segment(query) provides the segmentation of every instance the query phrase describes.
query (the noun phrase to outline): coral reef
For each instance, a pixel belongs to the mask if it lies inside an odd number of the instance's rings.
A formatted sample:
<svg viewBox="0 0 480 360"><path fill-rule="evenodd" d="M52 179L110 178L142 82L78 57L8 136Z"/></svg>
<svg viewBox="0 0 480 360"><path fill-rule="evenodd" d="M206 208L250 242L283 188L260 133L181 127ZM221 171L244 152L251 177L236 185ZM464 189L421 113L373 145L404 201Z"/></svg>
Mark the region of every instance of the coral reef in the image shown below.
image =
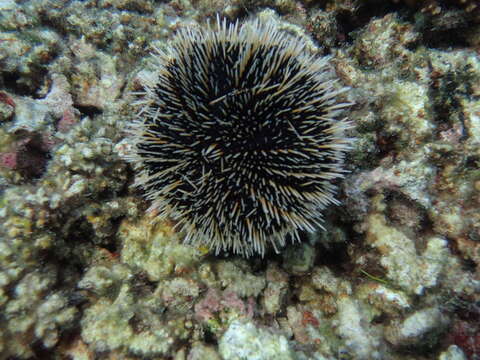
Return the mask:
<svg viewBox="0 0 480 360"><path fill-rule="evenodd" d="M480 360L480 85L479 25L475 1L381 1L331 0L319 1L183 0L25 1L0 0L0 245L0 359L205 359L276 358L295 359ZM356 125L349 134L357 140L345 163L349 171L339 184L341 204L325 212L324 229L303 237L301 245L287 247L281 254L266 253L264 258L241 259L231 255L214 256L205 247L186 246L173 221L158 221L139 191L132 187L135 172L122 158L130 145L123 130L135 112L133 92L140 90L140 78L153 70L148 54L154 47L163 49L176 30L185 26L202 26L217 13L232 20L263 19L273 21L283 30L303 38L310 51L329 56L341 83L351 86L347 100L355 103L351 116Z"/></svg>

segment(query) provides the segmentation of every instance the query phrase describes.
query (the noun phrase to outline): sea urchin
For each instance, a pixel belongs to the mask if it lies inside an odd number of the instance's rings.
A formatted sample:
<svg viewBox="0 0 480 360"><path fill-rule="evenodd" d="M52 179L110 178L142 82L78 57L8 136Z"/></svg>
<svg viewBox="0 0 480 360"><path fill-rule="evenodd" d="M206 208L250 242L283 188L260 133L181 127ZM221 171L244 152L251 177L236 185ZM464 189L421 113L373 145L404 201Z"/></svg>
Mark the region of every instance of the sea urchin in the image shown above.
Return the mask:
<svg viewBox="0 0 480 360"><path fill-rule="evenodd" d="M346 89L336 86L327 58L317 57L306 50L305 42L279 30L271 23L250 22L240 25L218 20L216 26L202 29L188 28L180 31L166 51L159 51L154 55L157 69L147 82L138 103L141 109L131 128L132 152L128 157L139 166L141 172L135 183L143 188L159 216L171 216L186 234L185 243L203 244L218 251L222 250L249 256L255 253L263 255L269 243L276 249L285 244L287 238L298 239L299 230L313 231L321 222L321 211L328 204L337 203L334 197L335 185L331 181L343 176L342 161L350 142L343 132L350 124L339 115L347 104L339 102L338 94Z"/></svg>

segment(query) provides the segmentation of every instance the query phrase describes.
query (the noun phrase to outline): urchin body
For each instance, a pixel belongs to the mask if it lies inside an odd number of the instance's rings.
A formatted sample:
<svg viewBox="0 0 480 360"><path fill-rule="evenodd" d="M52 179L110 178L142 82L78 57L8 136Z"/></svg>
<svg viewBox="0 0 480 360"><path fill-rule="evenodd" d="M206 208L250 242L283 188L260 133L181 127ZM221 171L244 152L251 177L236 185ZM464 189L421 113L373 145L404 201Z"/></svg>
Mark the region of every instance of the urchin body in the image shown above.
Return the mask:
<svg viewBox="0 0 480 360"><path fill-rule="evenodd" d="M155 56L158 69L153 79L149 79L139 102L141 109L132 127L133 152L128 158L139 165L140 171L136 183L143 188L159 215L172 217L186 234L185 242L205 245L218 251L222 250L249 256L255 253L263 255L268 244L277 249L285 245L286 238L298 239L299 230L313 231L320 224L322 208L335 202L333 180L342 176L343 155L349 147L349 139L343 134L349 123L338 116L347 104L338 102L337 95L345 89L337 89L326 58L318 58L306 52L304 43L278 30L271 24L252 23L227 25L219 21L215 28L183 30L179 32L167 52L159 52Z"/></svg>

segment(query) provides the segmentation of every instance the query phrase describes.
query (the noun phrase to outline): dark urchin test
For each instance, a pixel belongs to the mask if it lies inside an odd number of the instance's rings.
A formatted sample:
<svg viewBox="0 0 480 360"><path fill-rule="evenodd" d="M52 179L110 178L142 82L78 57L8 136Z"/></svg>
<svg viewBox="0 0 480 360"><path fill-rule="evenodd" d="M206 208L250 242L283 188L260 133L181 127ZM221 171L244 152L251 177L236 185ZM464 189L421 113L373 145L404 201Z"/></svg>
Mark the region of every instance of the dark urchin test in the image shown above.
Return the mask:
<svg viewBox="0 0 480 360"><path fill-rule="evenodd" d="M145 89L139 102L141 109L131 128L133 145L129 160L137 164L140 172L135 183L145 190L147 198L152 201L151 209L156 210L160 217L170 216L186 234L185 242L240 254L247 257L256 254L264 255L266 247L271 246L277 251L289 238L296 241L300 230L312 231L321 225L322 211L328 204L335 204L333 180L343 176L342 163L350 142L343 132L350 124L340 114L347 104L337 101L338 94L346 89L337 87L327 58L316 57L305 49L305 42L279 30L271 23L250 22L242 25L218 21L214 28L190 28L179 31L168 50L155 53L157 70L152 78L145 79Z"/></svg>

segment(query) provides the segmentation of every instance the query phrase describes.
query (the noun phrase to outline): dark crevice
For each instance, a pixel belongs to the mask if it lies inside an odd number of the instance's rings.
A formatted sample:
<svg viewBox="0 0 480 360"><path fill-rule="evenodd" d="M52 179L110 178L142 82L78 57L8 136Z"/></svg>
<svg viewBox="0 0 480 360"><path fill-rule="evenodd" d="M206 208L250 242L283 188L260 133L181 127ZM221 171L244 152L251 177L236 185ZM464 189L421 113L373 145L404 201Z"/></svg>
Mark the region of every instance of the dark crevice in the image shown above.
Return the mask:
<svg viewBox="0 0 480 360"><path fill-rule="evenodd" d="M208 327L205 327L204 329L203 338L204 342L208 345L212 345L217 346L218 344L218 342L215 334L211 331L210 331Z"/></svg>
<svg viewBox="0 0 480 360"><path fill-rule="evenodd" d="M335 242L326 244L320 243L316 244L316 253L315 266L326 266L336 272L345 272L347 265L350 260L347 250L348 243L344 242Z"/></svg>
<svg viewBox="0 0 480 360"><path fill-rule="evenodd" d="M470 46L466 40L464 35L467 28L450 30L434 31L427 31L423 33L423 43L426 47L436 49L443 49L462 48L466 48Z"/></svg>
<svg viewBox="0 0 480 360"><path fill-rule="evenodd" d="M45 360L52 359L52 360L56 358L56 351L55 347L50 349L45 348L43 345L41 340L37 340L31 345L31 349L35 356L31 359L38 360ZM13 360L13 359L18 360L15 358L10 358Z"/></svg>
<svg viewBox="0 0 480 360"><path fill-rule="evenodd" d="M34 79L27 79L32 82L32 87L22 82L23 76L17 72L0 72L0 87L6 89L10 93L22 96L28 96L34 98L39 98L36 94L40 88L44 78L48 72L44 69L40 68L34 71L36 75Z"/></svg>
<svg viewBox="0 0 480 360"><path fill-rule="evenodd" d="M103 111L97 107L85 105L75 105L74 107L79 110L81 114L88 116L92 118L96 116L97 115L102 114Z"/></svg>
<svg viewBox="0 0 480 360"><path fill-rule="evenodd" d="M412 17L412 12L401 5L386 1L362 1L353 14L345 11L337 13L337 21L342 30L347 34L353 31L359 30L369 23L373 18L381 18L391 13L399 13L402 18L408 19Z"/></svg>

